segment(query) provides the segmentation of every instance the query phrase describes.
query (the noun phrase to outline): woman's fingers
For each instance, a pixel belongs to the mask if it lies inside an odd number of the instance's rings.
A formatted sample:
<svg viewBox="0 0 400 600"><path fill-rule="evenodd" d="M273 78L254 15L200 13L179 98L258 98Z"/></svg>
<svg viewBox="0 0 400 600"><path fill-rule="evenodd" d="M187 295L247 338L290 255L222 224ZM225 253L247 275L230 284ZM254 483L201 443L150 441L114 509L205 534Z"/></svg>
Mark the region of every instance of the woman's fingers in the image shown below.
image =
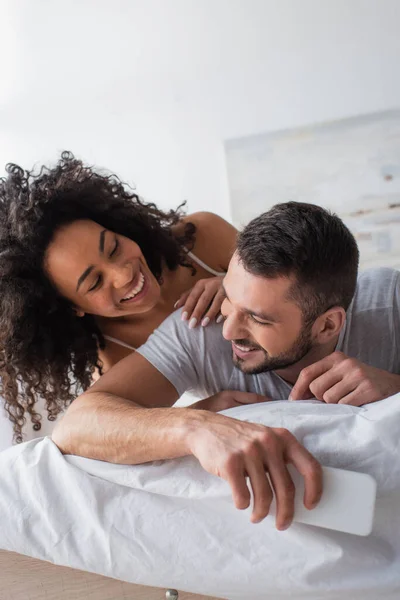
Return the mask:
<svg viewBox="0 0 400 600"><path fill-rule="evenodd" d="M221 285L221 278L215 277L204 280L200 280L195 285L188 293L185 300L181 319L189 321L189 327L193 328L200 324L205 326L214 318L218 316L223 299L223 295Z"/></svg>
<svg viewBox="0 0 400 600"><path fill-rule="evenodd" d="M194 317L193 312L196 306L204 291L204 287L200 285L199 281L189 292L185 300L182 312L182 320L186 321L187 319L190 322Z"/></svg>
<svg viewBox="0 0 400 600"><path fill-rule="evenodd" d="M189 291L184 292L177 301L174 305L174 309L176 310L184 305L191 291L192 290L187 290Z"/></svg>
<svg viewBox="0 0 400 600"><path fill-rule="evenodd" d="M217 318L220 314L220 310L223 302L225 298L225 294L221 287L214 297L206 313L203 318L202 325L205 326L210 322Z"/></svg>

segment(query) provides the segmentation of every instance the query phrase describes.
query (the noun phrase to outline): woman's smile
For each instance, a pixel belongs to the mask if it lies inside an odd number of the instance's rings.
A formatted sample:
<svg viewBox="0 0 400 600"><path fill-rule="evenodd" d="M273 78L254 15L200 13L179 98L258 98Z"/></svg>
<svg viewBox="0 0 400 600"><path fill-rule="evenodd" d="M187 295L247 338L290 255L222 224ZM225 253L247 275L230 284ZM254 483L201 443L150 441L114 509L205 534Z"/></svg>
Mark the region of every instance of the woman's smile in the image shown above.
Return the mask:
<svg viewBox="0 0 400 600"><path fill-rule="evenodd" d="M138 274L134 278L133 284L131 284L128 291L120 301L120 303L129 303L138 302L146 295L149 286L148 281L143 272L139 269Z"/></svg>

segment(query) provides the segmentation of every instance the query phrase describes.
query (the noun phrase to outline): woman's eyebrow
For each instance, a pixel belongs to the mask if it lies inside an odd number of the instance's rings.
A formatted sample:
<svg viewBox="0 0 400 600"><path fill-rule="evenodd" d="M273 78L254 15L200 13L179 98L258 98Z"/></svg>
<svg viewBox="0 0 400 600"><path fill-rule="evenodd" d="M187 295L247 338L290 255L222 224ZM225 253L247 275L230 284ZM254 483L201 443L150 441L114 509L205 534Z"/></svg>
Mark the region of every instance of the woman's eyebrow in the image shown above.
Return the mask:
<svg viewBox="0 0 400 600"><path fill-rule="evenodd" d="M79 278L77 284L76 291L78 291L80 286L92 271L94 268L93 264L85 270ZM102 255L104 253L105 241L105 234L107 233L107 229L103 229L100 233L99 238L99 251Z"/></svg>
<svg viewBox="0 0 400 600"><path fill-rule="evenodd" d="M102 255L104 253L105 239L105 235L107 231L108 230L104 229L100 232L99 243L99 251Z"/></svg>
<svg viewBox="0 0 400 600"><path fill-rule="evenodd" d="M77 284L76 291L80 290L79 289L79 288L83 282L88 276L91 273L94 268L94 266L92 265L88 267L79 278Z"/></svg>

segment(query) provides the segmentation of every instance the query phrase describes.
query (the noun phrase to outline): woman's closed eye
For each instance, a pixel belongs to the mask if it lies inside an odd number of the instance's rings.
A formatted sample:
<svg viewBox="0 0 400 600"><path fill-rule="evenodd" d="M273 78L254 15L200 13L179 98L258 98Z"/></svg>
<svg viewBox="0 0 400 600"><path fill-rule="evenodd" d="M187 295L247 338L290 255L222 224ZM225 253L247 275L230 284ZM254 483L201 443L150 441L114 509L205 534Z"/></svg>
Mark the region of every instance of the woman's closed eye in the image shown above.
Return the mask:
<svg viewBox="0 0 400 600"><path fill-rule="evenodd" d="M109 258L111 258L115 256L119 248L119 243L117 239L115 240L115 244L112 250L109 255Z"/></svg>
<svg viewBox="0 0 400 600"><path fill-rule="evenodd" d="M102 276L100 275L98 275L96 279L92 285L88 290L90 292L95 290L99 288L101 284L102 280Z"/></svg>
<svg viewBox="0 0 400 600"><path fill-rule="evenodd" d="M97 290L100 286L101 288L102 280L102 276L100 273L96 278L92 284L88 289L88 293ZM117 255L119 248L119 241L116 239L113 247L108 256L111 259Z"/></svg>

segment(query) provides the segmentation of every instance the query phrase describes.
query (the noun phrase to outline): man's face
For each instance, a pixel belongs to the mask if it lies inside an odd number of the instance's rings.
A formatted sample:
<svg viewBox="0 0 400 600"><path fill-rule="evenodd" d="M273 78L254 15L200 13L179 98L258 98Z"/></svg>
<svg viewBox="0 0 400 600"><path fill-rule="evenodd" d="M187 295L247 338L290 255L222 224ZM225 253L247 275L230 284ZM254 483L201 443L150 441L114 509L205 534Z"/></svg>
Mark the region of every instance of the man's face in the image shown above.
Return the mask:
<svg viewBox="0 0 400 600"><path fill-rule="evenodd" d="M269 279L253 275L244 269L236 254L232 258L224 283L226 297L220 310L225 318L223 330L224 337L232 342L233 360L236 366L245 373L255 374L267 371L284 369L298 362L309 352L313 345L311 331L312 325L305 325L301 309L287 295L294 281L286 276Z"/></svg>

